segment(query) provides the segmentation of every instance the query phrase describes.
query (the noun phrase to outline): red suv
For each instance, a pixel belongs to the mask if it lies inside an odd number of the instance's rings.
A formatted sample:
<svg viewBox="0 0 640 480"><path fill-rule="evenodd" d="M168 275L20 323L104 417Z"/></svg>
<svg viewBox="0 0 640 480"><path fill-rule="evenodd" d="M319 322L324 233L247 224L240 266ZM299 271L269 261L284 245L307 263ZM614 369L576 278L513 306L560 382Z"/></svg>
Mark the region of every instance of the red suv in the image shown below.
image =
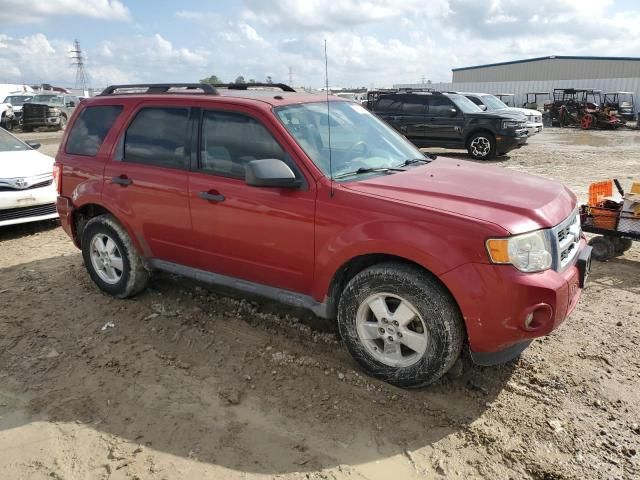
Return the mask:
<svg viewBox="0 0 640 480"><path fill-rule="evenodd" d="M353 356L369 374L404 388L426 385L441 377L458 358L465 343L476 363L488 365L513 359L536 337L548 334L570 314L578 301L589 268L590 252L581 231L575 195L559 183L508 170L452 159L427 157L391 128L358 104L338 98L297 92L282 84L279 89L229 85L224 88L205 85L165 84L108 87L100 96L82 101L71 118L56 159L55 174L59 194L57 206L63 227L82 252L88 273L100 289L121 299L142 292L152 270L162 270L260 295L312 310L319 316L337 319L340 335Z"/></svg>

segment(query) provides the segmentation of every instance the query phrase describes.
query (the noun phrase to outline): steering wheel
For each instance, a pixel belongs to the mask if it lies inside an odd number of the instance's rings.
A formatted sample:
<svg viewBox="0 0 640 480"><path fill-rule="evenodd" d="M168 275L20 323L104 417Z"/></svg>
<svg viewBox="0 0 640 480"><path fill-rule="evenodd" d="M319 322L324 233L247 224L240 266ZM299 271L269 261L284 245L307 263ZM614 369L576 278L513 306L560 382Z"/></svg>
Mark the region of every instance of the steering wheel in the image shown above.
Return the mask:
<svg viewBox="0 0 640 480"><path fill-rule="evenodd" d="M346 156L348 156L357 149L359 148L363 149L361 151L362 155L360 156L366 156L369 152L368 146L366 142L363 140L359 140L353 144L348 148L346 152Z"/></svg>

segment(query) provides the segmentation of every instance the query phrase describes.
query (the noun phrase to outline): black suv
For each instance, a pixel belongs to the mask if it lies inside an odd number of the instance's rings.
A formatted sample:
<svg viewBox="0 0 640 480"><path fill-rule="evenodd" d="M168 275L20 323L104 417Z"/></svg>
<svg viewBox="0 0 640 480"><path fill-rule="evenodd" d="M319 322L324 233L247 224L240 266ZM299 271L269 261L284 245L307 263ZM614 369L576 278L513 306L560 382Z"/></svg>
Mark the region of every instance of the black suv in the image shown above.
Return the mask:
<svg viewBox="0 0 640 480"><path fill-rule="evenodd" d="M381 94L369 105L370 109L404 135L418 147L438 147L459 149L465 148L473 158L481 160L490 159L496 155L502 155L527 143L526 116L518 112L485 112L463 95L452 93L430 92L405 92Z"/></svg>

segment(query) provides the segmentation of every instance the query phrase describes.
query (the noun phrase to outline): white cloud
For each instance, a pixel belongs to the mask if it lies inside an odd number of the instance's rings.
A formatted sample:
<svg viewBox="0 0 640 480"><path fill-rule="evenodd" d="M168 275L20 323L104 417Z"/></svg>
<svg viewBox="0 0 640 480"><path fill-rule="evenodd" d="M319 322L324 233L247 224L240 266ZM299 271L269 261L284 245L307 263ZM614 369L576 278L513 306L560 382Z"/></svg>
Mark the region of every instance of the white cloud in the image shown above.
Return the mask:
<svg viewBox="0 0 640 480"><path fill-rule="evenodd" d="M534 3L517 0L436 0L426 5L423 0L345 0L338 2L319 0L245 0L241 13L229 17L217 12L180 10L163 27L143 25L129 35L108 37L87 49L87 68L93 85L140 81L194 81L214 73L228 82L240 75L262 81L269 75L276 81L288 82L289 66L293 69L294 85L321 86L324 82L324 56L323 41L327 38L331 84L337 86L385 86L419 81L423 76L435 82L451 80L451 68L547 55L604 55L635 56L640 52L640 36L636 34L640 19L640 9L628 12L610 0L538 0ZM38 34L10 37L0 34L0 67L6 80L74 84L75 73L69 62L71 35L64 42ZM121 2L90 0L85 5L119 6L128 12ZM26 7L30 15L47 7ZM73 0L48 0L55 5Z"/></svg>
<svg viewBox="0 0 640 480"><path fill-rule="evenodd" d="M0 22L8 24L17 24L39 22L51 17L69 16L74 15L108 20L125 21L130 20L130 13L127 7L119 0L3 0L0 12Z"/></svg>

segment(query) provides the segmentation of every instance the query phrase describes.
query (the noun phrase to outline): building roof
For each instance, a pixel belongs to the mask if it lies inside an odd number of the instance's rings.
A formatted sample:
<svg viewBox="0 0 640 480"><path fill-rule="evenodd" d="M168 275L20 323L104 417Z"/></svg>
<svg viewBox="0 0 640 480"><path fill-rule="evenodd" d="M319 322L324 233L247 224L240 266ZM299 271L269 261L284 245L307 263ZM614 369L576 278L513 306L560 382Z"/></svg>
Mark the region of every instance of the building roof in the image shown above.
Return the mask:
<svg viewBox="0 0 640 480"><path fill-rule="evenodd" d="M640 57L609 57L587 56L560 56L552 55L550 56L538 57L526 59L480 65L465 67L453 68L452 71L459 71L476 69L490 67L510 65L555 59L568 60L600 60L609 61L613 60L624 61L640 61Z"/></svg>

